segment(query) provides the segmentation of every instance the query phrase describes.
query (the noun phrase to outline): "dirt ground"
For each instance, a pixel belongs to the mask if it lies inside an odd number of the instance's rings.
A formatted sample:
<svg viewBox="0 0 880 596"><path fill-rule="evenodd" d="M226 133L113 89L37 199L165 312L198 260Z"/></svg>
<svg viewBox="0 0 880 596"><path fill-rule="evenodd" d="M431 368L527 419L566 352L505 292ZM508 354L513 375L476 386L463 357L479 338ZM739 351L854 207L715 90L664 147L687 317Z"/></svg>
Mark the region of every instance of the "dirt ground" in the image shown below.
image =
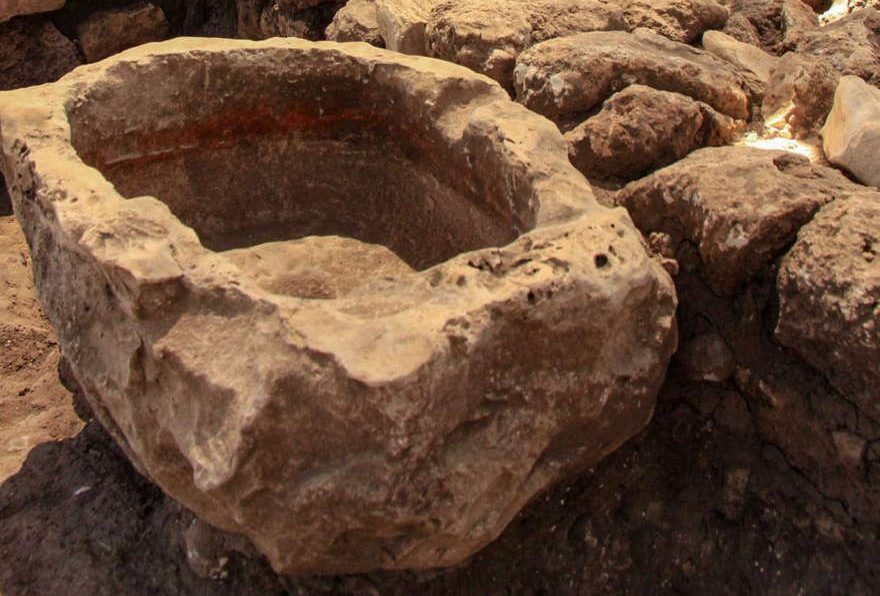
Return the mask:
<svg viewBox="0 0 880 596"><path fill-rule="evenodd" d="M0 482L17 472L30 450L39 444L72 437L84 426L72 410L70 394L58 382L58 351L51 329L41 313L33 288L29 266L29 252L14 217L0 217L0 318L0 446Z"/></svg>
<svg viewBox="0 0 880 596"><path fill-rule="evenodd" d="M654 419L644 432L593 470L550 492L522 512L501 538L460 568L431 573L381 573L362 576L288 579L276 577L261 558L232 552L215 553L219 572L212 579L197 575L187 561L184 533L193 517L135 472L97 423L83 423L74 413L72 395L57 382L58 348L33 296L26 246L12 217L0 217L0 508L0 596L49 595L83 596L337 594L446 595L703 594L839 594L849 596L875 594L880 584L880 559L876 536L846 525L840 503L823 495L779 448L761 438L745 399L730 387L681 381L674 367Z"/></svg>

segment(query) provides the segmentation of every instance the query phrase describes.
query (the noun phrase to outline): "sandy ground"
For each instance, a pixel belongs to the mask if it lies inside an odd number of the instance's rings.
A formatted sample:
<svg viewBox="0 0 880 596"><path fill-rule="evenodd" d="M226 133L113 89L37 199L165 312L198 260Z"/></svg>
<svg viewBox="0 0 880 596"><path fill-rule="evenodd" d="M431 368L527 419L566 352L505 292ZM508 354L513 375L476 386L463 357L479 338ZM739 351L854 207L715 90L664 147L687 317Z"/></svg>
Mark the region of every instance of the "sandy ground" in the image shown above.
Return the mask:
<svg viewBox="0 0 880 596"><path fill-rule="evenodd" d="M51 328L42 314L34 293L30 269L28 247L13 216L0 217L0 483L17 472L32 448L41 443L72 437L82 429L83 424L73 411L71 394L59 383L57 370L59 355Z"/></svg>

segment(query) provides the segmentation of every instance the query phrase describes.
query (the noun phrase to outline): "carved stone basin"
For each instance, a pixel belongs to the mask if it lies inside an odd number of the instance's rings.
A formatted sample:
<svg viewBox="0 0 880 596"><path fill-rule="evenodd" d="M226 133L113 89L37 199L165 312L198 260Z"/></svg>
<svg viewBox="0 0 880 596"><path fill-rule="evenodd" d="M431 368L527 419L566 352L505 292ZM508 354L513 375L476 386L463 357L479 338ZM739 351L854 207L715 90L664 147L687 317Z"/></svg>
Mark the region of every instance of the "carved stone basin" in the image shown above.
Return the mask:
<svg viewBox="0 0 880 596"><path fill-rule="evenodd" d="M290 38L255 42L182 38L135 49L73 73L55 84L0 94L1 167L31 248L38 291L74 373L99 418L142 472L209 523L249 537L280 573L353 572L381 568L425 568L457 564L495 538L527 502L554 482L596 463L647 424L675 342L675 294L669 277L649 257L625 210L599 207L583 177L568 164L565 143L553 124L512 102L495 82L452 64L387 52L361 44L311 43Z"/></svg>

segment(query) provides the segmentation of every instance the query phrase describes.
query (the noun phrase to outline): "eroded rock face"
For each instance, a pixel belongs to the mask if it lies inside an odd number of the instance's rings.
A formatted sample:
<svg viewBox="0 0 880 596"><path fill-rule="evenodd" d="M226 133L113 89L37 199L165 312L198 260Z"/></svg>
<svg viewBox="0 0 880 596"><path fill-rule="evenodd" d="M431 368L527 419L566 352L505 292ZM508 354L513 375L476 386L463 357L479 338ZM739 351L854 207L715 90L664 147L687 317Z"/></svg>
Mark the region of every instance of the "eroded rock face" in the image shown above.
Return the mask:
<svg viewBox="0 0 880 596"><path fill-rule="evenodd" d="M377 0L379 27L387 48L410 54L425 54L467 66L500 82L505 88L512 89L512 72L517 56L528 47L550 39L591 31L623 30L630 31L640 27L676 41L690 42L709 28L722 26L727 18L727 10L713 0L663 0L659 2L617 0Z"/></svg>
<svg viewBox="0 0 880 596"><path fill-rule="evenodd" d="M437 0L377 0L377 18L380 33L388 49L406 54L419 55L425 55L427 51L426 29L431 9L437 4Z"/></svg>
<svg viewBox="0 0 880 596"><path fill-rule="evenodd" d="M525 503L557 479L596 462L644 426L675 343L675 302L671 280L650 258L625 210L598 207L584 178L568 164L563 138L552 124L512 102L497 84L456 65L371 48L287 39L253 42L183 38L138 48L78 71L57 84L0 96L3 166L16 212L32 248L36 284L71 370L98 417L139 468L167 492L214 526L248 536L280 572L352 572L380 568L423 568L457 564L496 537ZM303 265L303 255L329 267Z"/></svg>
<svg viewBox="0 0 880 596"><path fill-rule="evenodd" d="M633 85L607 99L600 113L566 133L571 162L589 178L604 178L633 179L680 159L692 151L705 146L726 144L732 140L737 127L732 119L716 112L708 105L679 94L661 91L640 85Z"/></svg>
<svg viewBox="0 0 880 596"><path fill-rule="evenodd" d="M16 16L28 15L53 11L62 8L65 4L67 0L3 0L0 3L0 23L7 21Z"/></svg>
<svg viewBox="0 0 880 596"><path fill-rule="evenodd" d="M335 14L333 20L326 30L327 39L340 42L351 41L362 41L378 47L384 47L385 43L381 35L378 23L378 10L375 0L350 0Z"/></svg>
<svg viewBox="0 0 880 596"><path fill-rule="evenodd" d="M880 394L876 391L880 383L880 235L880 191L866 191L849 199L836 201L822 209L812 222L801 229L796 244L783 260L777 282L780 301L779 321L775 334L780 341L802 355L808 362L823 372L835 387L855 402L861 410L876 421L880 421Z"/></svg>
<svg viewBox="0 0 880 596"><path fill-rule="evenodd" d="M833 106L822 131L824 151L829 161L848 170L862 182L874 186L880 186L880 90L867 84L860 77L846 76L841 79L833 97Z"/></svg>
<svg viewBox="0 0 880 596"><path fill-rule="evenodd" d="M818 31L819 21L816 12L800 0L728 0L727 5L731 15L724 32L743 42L757 45L772 53L780 54L795 47L802 35L812 31Z"/></svg>
<svg viewBox="0 0 880 596"><path fill-rule="evenodd" d="M149 2L139 2L134 4L96 12L78 26L77 31L81 48L88 62L95 62L134 46L167 38L170 33L169 25L161 8Z"/></svg>
<svg viewBox="0 0 880 596"><path fill-rule="evenodd" d="M50 22L34 18L18 18L7 23L0 23L0 90L6 90L54 81L82 63L79 53L73 43L56 29Z"/></svg>
<svg viewBox="0 0 880 596"><path fill-rule="evenodd" d="M498 2L483 0L444 0L432 8L426 27L426 38L428 55L460 64L493 78L508 89L513 89L513 70L517 56L528 47L546 40L582 32L625 29L625 25L622 11L607 6L598 0L505 0Z"/></svg>
<svg viewBox="0 0 880 596"><path fill-rule="evenodd" d="M804 33L798 41L797 51L803 53L812 55L827 62L841 75L853 75L858 76L875 85L880 85L880 11L871 7L854 12L839 20L814 31Z"/></svg>
<svg viewBox="0 0 880 596"><path fill-rule="evenodd" d="M647 32L635 34L613 31L587 33L555 39L536 45L520 55L515 71L515 84L518 100L531 109L559 123L589 111L615 92L637 82L659 90L675 92L706 103L719 112L734 118L743 119L749 118L753 86L758 83L753 77L712 54Z"/></svg>
<svg viewBox="0 0 880 596"><path fill-rule="evenodd" d="M671 40L688 43L698 38L704 31L723 27L728 19L728 10L714 0L607 0L610 5L619 7L623 12L628 31L641 27L649 29Z"/></svg>
<svg viewBox="0 0 880 596"><path fill-rule="evenodd" d="M742 147L719 147L697 150L684 159L622 189L617 197L619 203L627 208L637 226L646 234L660 232L670 236L669 245L679 248L685 241L695 246L700 260L701 274L716 293L731 295L751 276L765 267L794 239L799 228L811 219L818 209L830 201L862 192L864 188L851 182L834 169L811 164L806 158L792 153Z"/></svg>

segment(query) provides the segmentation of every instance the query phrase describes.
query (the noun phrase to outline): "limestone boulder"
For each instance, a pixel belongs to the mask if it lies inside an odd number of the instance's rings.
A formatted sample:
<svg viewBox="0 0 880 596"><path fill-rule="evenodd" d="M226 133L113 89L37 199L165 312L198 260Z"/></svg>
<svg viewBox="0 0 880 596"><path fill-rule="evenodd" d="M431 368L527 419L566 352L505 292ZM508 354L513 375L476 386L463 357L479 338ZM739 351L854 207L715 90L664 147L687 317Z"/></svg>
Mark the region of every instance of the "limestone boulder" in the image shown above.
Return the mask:
<svg viewBox="0 0 880 596"><path fill-rule="evenodd" d="M526 503L558 480L596 463L646 425L676 341L674 288L666 272L649 257L626 211L598 206L584 177L568 163L564 139L553 124L513 102L496 82L451 63L393 53L363 44L313 43L292 38L263 41L179 38L136 48L75 72L56 84L0 94L0 164L33 256L35 283L72 373L97 416L140 470L204 521L247 538L283 573L348 573L377 569L420 569L458 564L495 538Z"/></svg>
<svg viewBox="0 0 880 596"><path fill-rule="evenodd" d="M566 133L571 162L589 178L633 179L680 159L697 148L730 143L737 129L733 119L716 112L708 105L679 94L657 90L640 85L632 85L608 99L598 114Z"/></svg>
<svg viewBox="0 0 880 596"><path fill-rule="evenodd" d="M833 105L827 120L822 130L823 148L829 161L849 171L858 179L864 183L873 186L880 186L880 89L866 84L860 77L846 76L841 79L833 97Z"/></svg>
<svg viewBox="0 0 880 596"><path fill-rule="evenodd" d="M704 49L740 68L747 70L765 84L769 81L772 69L778 64L778 58L751 43L744 43L723 32L714 30L705 32L702 38L702 44Z"/></svg>
<svg viewBox="0 0 880 596"><path fill-rule="evenodd" d="M504 0L499 2L488 0L445 0L434 6L429 16L426 28L427 55L461 64L494 79L509 89L513 89L513 72L517 56L528 47L546 40L582 32L608 30L621 30L625 28L623 12L597 0Z"/></svg>
<svg viewBox="0 0 880 596"><path fill-rule="evenodd" d="M599 106L609 96L629 85L636 83L688 96L709 105L718 112L737 119L749 118L757 81L753 76L710 53L648 32L631 33L610 31L585 33L551 40L534 46L519 56L515 70L515 87L518 100L527 107L559 123L570 120Z"/></svg>
<svg viewBox="0 0 880 596"><path fill-rule="evenodd" d="M827 62L841 75L853 75L858 76L875 85L880 85L880 9L866 8L852 13L837 21L813 31L805 33L800 37L796 48L798 52L812 55Z"/></svg>
<svg viewBox="0 0 880 596"><path fill-rule="evenodd" d="M12 89L45 83L56 80L83 62L74 44L49 22L36 18L19 18L5 23L0 23L0 90Z"/></svg>
<svg viewBox="0 0 880 596"><path fill-rule="evenodd" d="M641 27L646 28L674 41L689 43L699 38L705 30L723 28L728 18L728 12L725 7L714 0L607 0L608 5L620 7L629 31Z"/></svg>
<svg viewBox="0 0 880 596"><path fill-rule="evenodd" d="M377 19L380 33L385 43L385 47L391 50L407 54L418 55L426 55L427 51L426 28L432 8L437 4L439 0L377 0Z"/></svg>
<svg viewBox="0 0 880 596"><path fill-rule="evenodd" d="M353 41L362 41L378 47L384 47L385 43L382 37L378 22L378 10L376 0L350 0L335 14L333 20L326 30L327 39L340 42Z"/></svg>
<svg viewBox="0 0 880 596"><path fill-rule="evenodd" d="M851 182L834 169L813 164L799 154L746 147L717 147L698 150L678 162L623 188L617 195L617 202L628 209L634 221L644 234L661 233L669 235L671 246L680 247L685 243L695 247L700 261L700 273L713 290L722 295L732 295L753 275L771 263L794 241L798 231L825 203L864 191L864 187Z"/></svg>
<svg viewBox="0 0 880 596"><path fill-rule="evenodd" d="M6 22L14 17L49 12L63 8L67 0L0 0L0 23Z"/></svg>
<svg viewBox="0 0 880 596"><path fill-rule="evenodd" d="M822 371L833 385L865 414L880 422L880 395L877 390L880 385L880 238L880 191L866 191L843 200L838 200L823 208L811 223L801 229L796 243L782 261L777 283L780 303L776 336L781 342L800 354L812 365Z"/></svg>
<svg viewBox="0 0 880 596"><path fill-rule="evenodd" d="M809 55L790 52L780 58L773 67L762 104L762 114L765 121L772 126L788 129L795 138L814 137L823 125L831 109L834 93L840 76L827 62Z"/></svg>
<svg viewBox="0 0 880 596"><path fill-rule="evenodd" d="M78 25L77 32L80 46L88 62L95 62L134 46L165 39L170 35L170 28L164 13L160 7L148 2L138 2L130 5L98 11L94 13Z"/></svg>

